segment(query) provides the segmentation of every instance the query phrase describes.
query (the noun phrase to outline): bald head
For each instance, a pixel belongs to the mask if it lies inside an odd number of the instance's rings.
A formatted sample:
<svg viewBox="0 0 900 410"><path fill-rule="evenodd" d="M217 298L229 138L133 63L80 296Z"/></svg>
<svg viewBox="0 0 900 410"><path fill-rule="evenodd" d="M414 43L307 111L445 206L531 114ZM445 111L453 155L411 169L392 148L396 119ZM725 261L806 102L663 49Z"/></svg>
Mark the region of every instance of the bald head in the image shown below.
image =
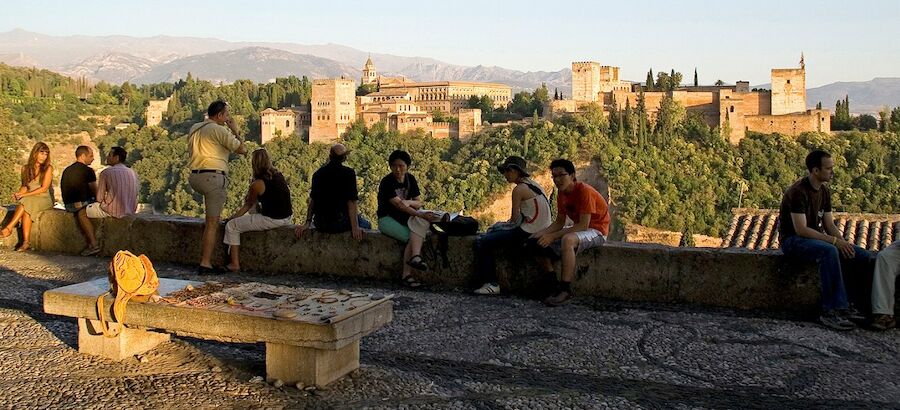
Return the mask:
<svg viewBox="0 0 900 410"><path fill-rule="evenodd" d="M330 150L329 158L331 162L332 161L343 162L346 158L349 151L345 145L339 143L333 145Z"/></svg>

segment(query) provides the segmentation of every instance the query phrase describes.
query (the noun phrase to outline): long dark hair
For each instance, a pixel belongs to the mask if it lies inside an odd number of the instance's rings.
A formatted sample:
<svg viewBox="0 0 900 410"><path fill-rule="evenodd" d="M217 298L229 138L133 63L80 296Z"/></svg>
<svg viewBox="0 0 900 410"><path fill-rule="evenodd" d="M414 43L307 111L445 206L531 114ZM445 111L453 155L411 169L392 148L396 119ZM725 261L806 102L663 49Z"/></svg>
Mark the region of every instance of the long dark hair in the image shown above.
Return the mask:
<svg viewBox="0 0 900 410"><path fill-rule="evenodd" d="M26 165L22 169L21 175L22 179L22 185L24 186L36 178L45 174L49 168L51 162L49 157L50 151L48 145L42 142L37 142L33 147L31 151ZM48 155L47 160L42 164L40 164L39 171L36 173L34 169L37 162L37 157L40 152L46 152Z"/></svg>
<svg viewBox="0 0 900 410"><path fill-rule="evenodd" d="M279 171L273 166L266 150L262 148L255 150L252 154L251 163L252 167L253 177L256 179L271 180Z"/></svg>

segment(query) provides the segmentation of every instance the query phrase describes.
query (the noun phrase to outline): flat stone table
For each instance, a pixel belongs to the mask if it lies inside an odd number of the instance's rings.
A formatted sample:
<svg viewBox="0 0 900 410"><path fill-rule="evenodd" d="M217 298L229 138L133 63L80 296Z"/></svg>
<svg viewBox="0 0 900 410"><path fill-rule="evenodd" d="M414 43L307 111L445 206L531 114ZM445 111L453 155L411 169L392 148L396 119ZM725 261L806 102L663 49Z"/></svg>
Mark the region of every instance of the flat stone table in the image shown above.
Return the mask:
<svg viewBox="0 0 900 410"><path fill-rule="evenodd" d="M107 338L102 334L96 305L97 297L108 290L109 284L105 277L94 280L46 291L44 295L44 312L78 318L78 352L106 357L117 361L144 352L169 339L171 334L227 342L255 343L263 341L266 345L266 375L269 380L280 380L287 384L301 382L307 385L324 386L359 367L359 340L392 321L392 303L389 297L372 297L355 304L352 308L333 315L323 315L314 319L302 314L286 319L219 306L207 308L162 302L128 302L123 333L115 338ZM200 282L160 278L159 295L164 298L189 286L196 288L205 284ZM112 319L112 307L114 298L107 296L105 305L109 310L108 317ZM335 291L313 289L321 294L338 295ZM318 297L327 304L335 297Z"/></svg>

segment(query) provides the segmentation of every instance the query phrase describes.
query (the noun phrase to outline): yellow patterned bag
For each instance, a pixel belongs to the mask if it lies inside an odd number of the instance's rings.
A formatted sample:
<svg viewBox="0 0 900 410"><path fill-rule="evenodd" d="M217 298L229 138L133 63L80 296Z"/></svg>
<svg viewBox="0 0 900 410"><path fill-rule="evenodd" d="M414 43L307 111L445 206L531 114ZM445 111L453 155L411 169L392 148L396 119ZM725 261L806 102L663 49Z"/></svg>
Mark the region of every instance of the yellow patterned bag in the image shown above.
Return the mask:
<svg viewBox="0 0 900 410"><path fill-rule="evenodd" d="M151 295L156 294L159 286L159 279L149 259L144 255L136 256L128 251L118 251L109 265L109 273L110 291L99 296L97 302L98 313L104 335L111 338L116 337L120 334L124 326L126 307L128 301L132 299L139 301L147 301ZM113 327L107 327L106 311L103 303L105 296L112 294L115 298L112 322L119 325L117 330L113 331Z"/></svg>

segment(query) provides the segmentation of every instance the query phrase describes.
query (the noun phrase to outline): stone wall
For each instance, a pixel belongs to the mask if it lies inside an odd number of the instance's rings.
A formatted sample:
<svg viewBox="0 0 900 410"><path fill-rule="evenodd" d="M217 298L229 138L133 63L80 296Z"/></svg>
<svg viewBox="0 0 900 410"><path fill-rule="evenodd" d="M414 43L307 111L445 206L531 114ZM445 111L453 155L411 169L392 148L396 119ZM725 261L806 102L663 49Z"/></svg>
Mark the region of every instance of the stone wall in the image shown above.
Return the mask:
<svg viewBox="0 0 900 410"><path fill-rule="evenodd" d="M575 289L578 295L592 295L627 301L671 302L753 309L805 311L816 308L819 293L817 275L812 266L787 263L778 251L748 251L729 249L674 248L663 246L611 242L602 248L587 251L579 256ZM285 228L264 232L245 233L242 238L241 257L244 270L271 273L311 273L394 281L400 273L402 244L371 230L359 244L347 234L330 235L313 232L301 239L295 239L291 228ZM196 218L143 215L135 218L94 220L103 255L108 258L121 248L145 254L152 260L189 264L197 264L202 221ZM39 251L74 254L83 250L84 242L71 215L57 209L38 214L32 232L31 247ZM474 237L450 238L449 267L429 259L432 269L421 277L427 283L464 287L477 285L473 277L472 254ZM501 287L517 295L536 296L546 288L545 278L537 272L534 262L500 253L497 258ZM214 261L224 260L224 246L218 246ZM13 246L16 240L14 235L2 241L5 246Z"/></svg>

